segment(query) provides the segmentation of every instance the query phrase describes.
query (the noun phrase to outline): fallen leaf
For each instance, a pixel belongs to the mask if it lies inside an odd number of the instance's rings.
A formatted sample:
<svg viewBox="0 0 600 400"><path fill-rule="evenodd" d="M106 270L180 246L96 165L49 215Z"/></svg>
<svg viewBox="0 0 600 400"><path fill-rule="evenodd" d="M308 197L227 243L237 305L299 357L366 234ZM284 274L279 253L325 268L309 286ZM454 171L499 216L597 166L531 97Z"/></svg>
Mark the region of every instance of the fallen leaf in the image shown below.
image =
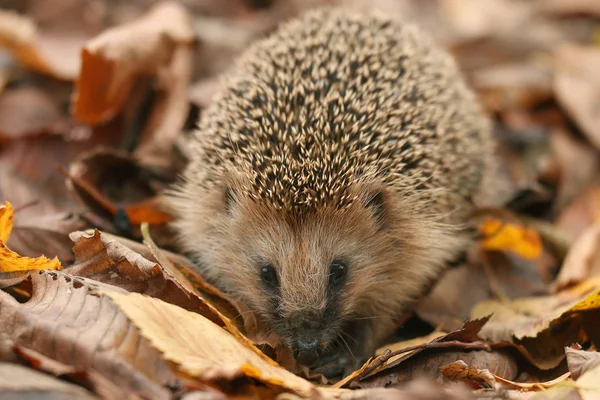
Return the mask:
<svg viewBox="0 0 600 400"><path fill-rule="evenodd" d="M112 216L117 222L127 226L131 224L136 225L145 222L152 224L164 224L171 221L173 217L161 209L161 202L156 191L166 185L158 179L149 171L140 165L127 155L110 149L99 148L83 154L72 163L66 176L69 186L82 202L87 205L101 216Z"/></svg>
<svg viewBox="0 0 600 400"><path fill-rule="evenodd" d="M61 269L60 261L56 258L51 260L42 255L36 258L24 257L15 252L8 249L3 239L8 239L13 226L14 212L10 203L6 202L4 205L0 206L0 272L11 272L48 269L52 270Z"/></svg>
<svg viewBox="0 0 600 400"><path fill-rule="evenodd" d="M577 239L570 249L560 271L560 272L553 285L555 291L560 291L566 287L580 283L593 276L600 275L600 224L595 224L590 227L581 235Z"/></svg>
<svg viewBox="0 0 600 400"><path fill-rule="evenodd" d="M0 46L7 50L24 65L36 71L64 80L73 80L77 75L80 65L77 52L84 42L83 38L73 35L54 35L47 33L41 34L31 19L10 11L0 10Z"/></svg>
<svg viewBox="0 0 600 400"><path fill-rule="evenodd" d="M46 133L55 134L63 134L67 133L70 126L65 115L62 114L55 100L51 95L38 88L32 87L21 87L7 90L0 97L0 143L30 135Z"/></svg>
<svg viewBox="0 0 600 400"><path fill-rule="evenodd" d="M77 385L60 380L17 364L0 363L0 392L7 397L37 399L47 398L74 399L90 400L97 398L86 390Z"/></svg>
<svg viewBox="0 0 600 400"><path fill-rule="evenodd" d="M556 208L562 210L576 196L597 179L597 172L600 168L600 157L597 151L582 140L577 138L571 133L563 129L553 129L550 138L550 144L552 151L556 156L560 171L560 181L556 201Z"/></svg>
<svg viewBox="0 0 600 400"><path fill-rule="evenodd" d="M479 369L468 365L461 359L450 364L440 367L440 371L444 377L453 380L457 380L469 382L474 388L486 388L490 389L495 388L496 382L494 375L487 369Z"/></svg>
<svg viewBox="0 0 600 400"><path fill-rule="evenodd" d="M512 343L531 362L537 367L543 370L554 368L564 359L564 347L581 340L589 329L585 323L586 313L600 308L600 280L591 280L555 295L516 299L509 302L503 302L495 300L481 302L472 310L471 318L479 318L491 315L489 322L481 329L480 336L493 343ZM587 318L594 318L592 314Z"/></svg>
<svg viewBox="0 0 600 400"><path fill-rule="evenodd" d="M72 264L74 258L71 250L72 243L67 234L82 228L87 224L81 218L74 214L62 212L53 212L43 213L38 209L37 205L31 205L31 212L24 212L30 210L23 210L19 211L11 236L6 244L13 251L23 256L31 257L35 257L42 253L49 258L58 258L63 266Z"/></svg>
<svg viewBox="0 0 600 400"><path fill-rule="evenodd" d="M165 387L176 382L175 376L159 351L153 348L109 299L90 294L90 290L100 288L106 291L111 286L98 284L57 272L41 271L31 274L32 295L30 300L21 304L4 291L0 291L0 335L9 339L12 345L37 353L53 361L49 363L42 360L40 366L54 371L58 363L71 369L86 374L94 390L98 386L104 386L104 382L95 379L109 380L120 389L120 399L132 394L148 398L168 398Z"/></svg>
<svg viewBox="0 0 600 400"><path fill-rule="evenodd" d="M190 17L182 6L174 2L162 2L150 9L145 15L130 23L107 30L87 43L81 53L82 61L81 73L76 83L73 108L75 120L91 124L98 124L113 118L121 109L126 101L137 77L141 75L155 75L157 71L172 62L176 50L182 46L190 46L194 39Z"/></svg>
<svg viewBox="0 0 600 400"><path fill-rule="evenodd" d="M7 242L13 227L14 221L14 211L12 206L10 202L6 201L3 205L0 205L0 242L6 243Z"/></svg>
<svg viewBox="0 0 600 400"><path fill-rule="evenodd" d="M187 90L191 80L193 57L191 42L177 47L173 52L171 61L159 75L161 82L159 86L162 92L154 106L152 114L141 136L139 145L134 152L134 157L143 164L166 168L170 166L172 162L171 154L176 138L180 133L187 119L189 106Z"/></svg>
<svg viewBox="0 0 600 400"><path fill-rule="evenodd" d="M516 382L502 378L493 374L488 370L475 368L467 365L464 361L460 360L441 368L442 374L446 377L453 380L462 380L477 384L484 388L502 389L516 389L520 391L539 391L547 389L563 382L570 377L570 373L566 373L553 380L547 382L529 383L524 383Z"/></svg>
<svg viewBox="0 0 600 400"><path fill-rule="evenodd" d="M568 367L572 377L576 381L585 373L600 366L600 352L592 351L577 350L566 346L565 350Z"/></svg>
<svg viewBox="0 0 600 400"><path fill-rule="evenodd" d="M210 303L189 283L185 277L177 275L177 279L167 272L161 264L151 261L120 243L118 240L98 231L89 235L83 232L73 232L70 236L75 244L73 251L76 256L76 264L68 268L64 272L120 287L130 292L135 292L149 295L201 314L220 326L227 326L235 335L242 336L228 319L237 315L230 303L228 309L224 305L224 299L216 303L228 316L224 315Z"/></svg>
<svg viewBox="0 0 600 400"><path fill-rule="evenodd" d="M511 223L505 223L498 219L489 219L480 225L480 231L484 238L480 242L482 247L486 250L511 251L526 259L536 259L541 255L542 249L542 244L538 234L534 229L522 227Z"/></svg>
<svg viewBox="0 0 600 400"><path fill-rule="evenodd" d="M254 348L250 348L238 341L227 332L199 314L192 313L163 301L135 293L127 294L112 292L103 293L110 298L136 326L144 337L148 339L163 355L165 359L176 364L180 370L191 376L207 381L223 379L228 380L244 376L256 379L266 384L293 391L308 397L316 395L319 390L310 383L280 367Z"/></svg>
<svg viewBox="0 0 600 400"><path fill-rule="evenodd" d="M576 384L577 393L580 395L582 400L596 400L600 394L600 367L597 366L588 370L581 376L577 379Z"/></svg>
<svg viewBox="0 0 600 400"><path fill-rule="evenodd" d="M43 255L36 258L24 257L8 249L4 243L0 242L0 272L9 272L33 270L57 270L62 268L60 262L57 258L49 259Z"/></svg>
<svg viewBox="0 0 600 400"><path fill-rule="evenodd" d="M565 110L577 124L596 148L600 150L600 110L597 105L600 100L600 78L597 73L600 68L600 49L592 47L586 47L578 45L569 44L559 47L555 54L556 66L554 78L554 90L558 100Z"/></svg>
<svg viewBox="0 0 600 400"><path fill-rule="evenodd" d="M342 387L347 386L358 380L363 380L376 374L381 374L393 368L420 353L426 349L441 348L454 348L458 350L469 348L474 349L488 348L486 344L480 343L472 343L479 340L478 333L482 327L488 322L489 316L483 318L465 322L459 330L439 336L427 342L428 336L421 338L415 340L416 345L408 347L397 345L402 347L392 352L388 348L382 353L367 362L368 367L359 369L360 373L355 372L335 384L335 387Z"/></svg>

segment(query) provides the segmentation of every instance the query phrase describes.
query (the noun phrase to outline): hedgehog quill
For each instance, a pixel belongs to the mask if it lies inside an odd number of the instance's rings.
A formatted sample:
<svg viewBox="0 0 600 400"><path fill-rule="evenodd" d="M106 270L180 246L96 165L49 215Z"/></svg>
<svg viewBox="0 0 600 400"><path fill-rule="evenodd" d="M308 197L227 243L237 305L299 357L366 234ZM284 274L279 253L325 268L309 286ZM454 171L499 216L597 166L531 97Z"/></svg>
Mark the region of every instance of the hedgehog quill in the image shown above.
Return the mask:
<svg viewBox="0 0 600 400"><path fill-rule="evenodd" d="M490 179L494 179L493 145L489 123L475 97L467 87L453 59L414 27L380 15L359 15L341 9L330 8L313 11L282 25L275 33L251 46L227 74L222 88L201 119L191 147L192 158L180 185L171 192L171 204L179 216L175 225L185 249L195 256L204 277L246 306L259 323L257 338L287 349L301 365L318 368L333 360L336 366L328 375L350 371L359 365L394 328L398 317L408 312L473 240L469 232L469 215L475 207L488 204L492 199Z"/></svg>

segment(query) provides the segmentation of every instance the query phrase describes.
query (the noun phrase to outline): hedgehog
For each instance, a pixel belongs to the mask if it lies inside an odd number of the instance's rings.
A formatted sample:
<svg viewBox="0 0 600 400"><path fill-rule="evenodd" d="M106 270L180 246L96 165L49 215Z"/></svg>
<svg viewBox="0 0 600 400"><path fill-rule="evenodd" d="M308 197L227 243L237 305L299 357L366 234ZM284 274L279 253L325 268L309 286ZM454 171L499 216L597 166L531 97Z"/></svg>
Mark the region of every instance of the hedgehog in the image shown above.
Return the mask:
<svg viewBox="0 0 600 400"><path fill-rule="evenodd" d="M454 260L458 259L473 241L471 214L492 200L489 181L494 178L493 143L490 124L474 93L469 89L453 58L415 26L377 13L361 14L335 7L313 10L281 25L274 33L251 44L225 74L219 91L201 117L190 143L190 160L179 184L171 191L170 204L177 215L175 225L182 247L193 256L204 278L242 305L255 324L254 340L284 349L301 365L318 371L328 364L331 375L350 371L366 358L396 329L399 318L410 312Z"/></svg>

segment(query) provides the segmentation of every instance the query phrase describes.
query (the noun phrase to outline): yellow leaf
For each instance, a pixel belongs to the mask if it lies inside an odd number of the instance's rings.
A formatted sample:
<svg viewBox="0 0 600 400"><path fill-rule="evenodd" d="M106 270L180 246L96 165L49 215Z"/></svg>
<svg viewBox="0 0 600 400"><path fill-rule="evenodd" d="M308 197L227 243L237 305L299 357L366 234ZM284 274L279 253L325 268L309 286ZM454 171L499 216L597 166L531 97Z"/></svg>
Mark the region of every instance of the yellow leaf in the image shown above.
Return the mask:
<svg viewBox="0 0 600 400"><path fill-rule="evenodd" d="M12 230L14 218L14 212L11 203L7 201L4 205L0 205L0 242L6 243L9 237Z"/></svg>
<svg viewBox="0 0 600 400"><path fill-rule="evenodd" d="M0 242L0 272L11 272L33 270L57 270L61 269L61 265L57 257L51 260L44 256L36 257L38 258L23 257L7 248L3 242Z"/></svg>
<svg viewBox="0 0 600 400"><path fill-rule="evenodd" d="M102 291L103 294L111 299L140 331L142 336L149 340L163 355L165 359L174 363L179 370L190 376L206 381L235 378L244 376L256 379L264 383L293 391L307 397L318 394L321 390L304 379L291 373L270 360L260 356L255 348L240 341L228 332L203 316L154 298L135 293L124 294L117 292Z"/></svg>
<svg viewBox="0 0 600 400"><path fill-rule="evenodd" d="M535 230L512 224L513 223L505 223L498 219L489 219L480 226L480 231L483 236L481 243L482 249L489 250L510 251L526 259L536 259L542 254L542 243L538 234Z"/></svg>

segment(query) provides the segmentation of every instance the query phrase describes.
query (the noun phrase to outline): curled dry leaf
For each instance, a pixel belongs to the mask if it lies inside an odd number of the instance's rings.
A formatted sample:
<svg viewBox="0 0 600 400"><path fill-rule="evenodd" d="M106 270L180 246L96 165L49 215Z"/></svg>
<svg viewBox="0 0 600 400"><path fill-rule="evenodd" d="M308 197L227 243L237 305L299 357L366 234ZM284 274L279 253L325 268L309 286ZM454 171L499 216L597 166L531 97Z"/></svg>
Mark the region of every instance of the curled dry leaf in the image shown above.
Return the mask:
<svg viewBox="0 0 600 400"><path fill-rule="evenodd" d="M13 227L14 215L14 211L10 203L6 202L4 205L0 206L0 273L34 270L42 270L46 269L55 270L62 268L60 262L57 258L49 259L43 255L36 258L24 257L13 251L8 248L5 243L9 237Z"/></svg>
<svg viewBox="0 0 600 400"><path fill-rule="evenodd" d="M76 77L80 67L78 52L84 42L82 38L72 35L55 36L49 33L39 32L34 23L28 18L10 11L0 10L0 46L7 50L25 66L37 71L59 79L72 80Z"/></svg>
<svg viewBox="0 0 600 400"><path fill-rule="evenodd" d="M31 300L21 304L5 292L0 291L0 336L8 338L11 343L23 350L38 353L54 362L39 363L40 367L54 371L58 363L84 375L93 388L104 386L102 379L112 381L120 390L120 399L132 394L148 398L167 399L166 386L175 382L175 377L168 364L151 344L143 338L131 323L108 298L91 295L90 290L100 287L106 291L111 286L91 284L60 272L41 272L31 273L32 293Z"/></svg>
<svg viewBox="0 0 600 400"><path fill-rule="evenodd" d="M156 192L165 184L153 178L151 172L141 166L129 156L113 150L100 148L83 154L71 164L67 176L68 185L83 203L87 205L99 215L112 218L125 217L125 221L116 222L126 225L146 222L152 224L164 224L172 220L172 216L162 210Z"/></svg>
<svg viewBox="0 0 600 400"><path fill-rule="evenodd" d="M600 149L600 112L597 105L600 100L600 77L597 73L600 69L600 50L596 47L586 47L575 45L564 45L557 50L555 55L556 63L556 70L554 78L554 89L557 99L571 117L586 135L589 140L596 148Z"/></svg>
<svg viewBox="0 0 600 400"><path fill-rule="evenodd" d="M444 377L453 380L465 381L475 388L495 388L496 382L494 375L488 369L480 369L469 366L461 359L450 364L440 367L440 371Z"/></svg>
<svg viewBox="0 0 600 400"><path fill-rule="evenodd" d="M523 383L511 381L498 376L485 369L479 369L468 365L464 361L460 360L440 368L444 377L454 380L466 381L477 387L500 389L515 389L521 391L539 391L547 389L563 382L570 377L570 373L566 373L553 380L547 382L531 383Z"/></svg>
<svg viewBox="0 0 600 400"><path fill-rule="evenodd" d="M568 367L571 374L572 378L576 380L587 372L600 366L600 353L593 351L589 351L579 350L568 347L565 350Z"/></svg>
<svg viewBox="0 0 600 400"><path fill-rule="evenodd" d="M98 124L114 117L123 107L137 78L141 75L155 76L158 70L172 63L176 54L178 60L174 63L185 62L185 58L178 49L191 45L194 39L190 17L182 6L174 2L164 2L155 6L145 15L139 19L124 25L110 29L88 42L82 51L82 64L81 73L76 82L74 101L74 117L79 121L91 124ZM173 101L173 106L179 103Z"/></svg>
<svg viewBox="0 0 600 400"><path fill-rule="evenodd" d="M32 399L37 398L74 399L91 400L97 398L86 390L79 386L59 380L48 375L20 365L0 362L0 392L4 396L17 398L23 396Z"/></svg>
<svg viewBox="0 0 600 400"><path fill-rule="evenodd" d="M228 326L228 329L234 330L229 319L203 298L184 276L177 275L177 279L173 278L173 274L168 273L161 264L151 261L120 243L115 239L96 230L92 235L81 232L73 232L70 236L74 243L73 251L76 256L76 264L64 271L73 275L81 276L122 288L130 292L135 292L149 295L201 314L220 326ZM229 307L225 312L233 313Z"/></svg>
<svg viewBox="0 0 600 400"><path fill-rule="evenodd" d="M480 231L483 237L480 243L483 249L488 250L511 251L526 259L537 259L541 255L543 247L541 240L538 234L535 230L510 223L505 223L498 219L489 219L480 225Z"/></svg>
<svg viewBox="0 0 600 400"><path fill-rule="evenodd" d="M199 314L192 313L163 301L135 293L125 294L114 292L103 293L110 298L136 326L144 337L150 341L154 347L161 351L165 359L177 365L179 370L191 376L205 381L228 380L244 376L256 379L270 386L293 391L305 397L311 397L318 394L319 390L309 382L285 370L254 347L250 347L241 343L227 332Z"/></svg>
<svg viewBox="0 0 600 400"><path fill-rule="evenodd" d="M508 302L493 300L480 303L472 309L471 318L478 318L491 315L490 321L481 329L480 336L493 343L505 343L514 345L525 357L537 367L544 370L556 367L564 358L564 347L573 343L583 340L594 332L589 331L590 325L586 323L586 319L594 319L595 314L588 312L600 309L600 280L596 279L584 282L577 286L553 296L544 296L518 299Z"/></svg>
<svg viewBox="0 0 600 400"><path fill-rule="evenodd" d="M400 343L394 347L401 347L394 351L387 349L376 357L371 359L361 368L335 384L334 387L345 387L356 381L366 379L376 374L388 373L393 368L420 353L426 349L453 348L458 350L470 348L471 349L486 349L490 348L486 344L473 342L478 341L478 333L482 327L488 322L489 316L479 319L465 322L461 329L450 333L439 336L437 333L410 341L407 347L403 346L407 343Z"/></svg>

